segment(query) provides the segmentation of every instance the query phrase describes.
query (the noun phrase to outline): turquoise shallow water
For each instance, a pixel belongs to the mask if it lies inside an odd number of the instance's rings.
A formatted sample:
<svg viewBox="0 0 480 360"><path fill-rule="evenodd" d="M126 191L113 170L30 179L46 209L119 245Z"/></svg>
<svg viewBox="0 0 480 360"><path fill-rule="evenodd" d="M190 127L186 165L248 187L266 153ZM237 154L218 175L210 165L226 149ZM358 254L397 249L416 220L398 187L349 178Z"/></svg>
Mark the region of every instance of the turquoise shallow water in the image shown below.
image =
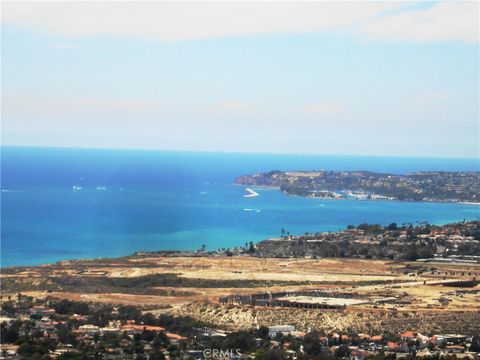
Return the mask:
<svg viewBox="0 0 480 360"><path fill-rule="evenodd" d="M149 152L139 151L14 148L2 148L2 197L1 206L2 234L1 253L2 266L38 264L73 258L111 257L125 255L142 250L177 249L197 249L204 243L208 249L241 246L248 241L259 241L279 234L282 227L294 234L309 232L338 230L348 225L365 222L382 224L427 221L438 224L465 219L477 219L480 214L480 206L458 204L375 201L322 200L287 196L273 189L257 189L261 196L244 199L245 187L232 184L235 176L274 169L286 170L290 169L367 170L401 173L421 170L478 170L478 160L459 160L355 157L257 155L210 153ZM81 190L73 191L72 186L79 186Z"/></svg>

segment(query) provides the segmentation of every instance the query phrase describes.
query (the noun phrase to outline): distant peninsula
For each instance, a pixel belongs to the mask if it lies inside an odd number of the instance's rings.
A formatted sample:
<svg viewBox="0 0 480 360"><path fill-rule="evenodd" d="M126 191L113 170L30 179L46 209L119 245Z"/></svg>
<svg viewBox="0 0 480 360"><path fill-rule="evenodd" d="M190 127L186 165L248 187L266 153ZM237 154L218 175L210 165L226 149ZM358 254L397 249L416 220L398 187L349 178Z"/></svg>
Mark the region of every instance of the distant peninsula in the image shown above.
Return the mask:
<svg viewBox="0 0 480 360"><path fill-rule="evenodd" d="M251 175L240 176L235 179L236 184L252 186L265 186L278 188L286 194L309 197L331 199L385 200L416 201L434 201L480 203L480 172L419 172L404 174L403 175L379 173L368 171L280 171L276 170L268 172Z"/></svg>

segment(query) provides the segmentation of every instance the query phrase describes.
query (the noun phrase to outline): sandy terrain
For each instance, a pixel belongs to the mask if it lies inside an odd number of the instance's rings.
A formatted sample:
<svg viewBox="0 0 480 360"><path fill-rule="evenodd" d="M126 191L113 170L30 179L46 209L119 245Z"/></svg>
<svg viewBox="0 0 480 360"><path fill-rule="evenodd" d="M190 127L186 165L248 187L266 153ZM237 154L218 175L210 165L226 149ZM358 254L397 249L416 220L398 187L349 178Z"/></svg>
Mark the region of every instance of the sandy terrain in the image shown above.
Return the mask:
<svg viewBox="0 0 480 360"><path fill-rule="evenodd" d="M322 259L318 260L308 259L262 259L251 257L219 258L209 257L198 258L177 257L153 258L131 259L131 263L137 263L148 264L153 267L138 266L134 265L128 268L95 268L90 271L107 272L106 276L117 277L132 277L164 273L174 273L189 278L216 279L235 279L299 281L365 281L382 279L386 280L398 279L398 274L391 270L392 264L381 260Z"/></svg>
<svg viewBox="0 0 480 360"><path fill-rule="evenodd" d="M50 292L22 290L25 294L37 297L50 296L81 301L145 306L179 315L187 315L202 319L208 314L222 317L217 324L232 328L247 328L259 323L278 322L280 314L303 327L309 324L321 324L318 319L323 319L326 327L339 329L356 321L364 314L369 314L371 324L380 329L383 323L394 327L396 314L421 314L425 321L423 327L434 329L454 329L462 324L450 317L457 313L468 320L480 314L480 285L473 288L461 288L439 283L448 281L471 280L474 276L480 279L480 265L426 264L381 260L345 259L267 259L252 257L172 257L151 255L109 260L73 261L47 266L23 268L1 276L6 279L28 286L66 277L73 279L112 279L113 285L108 281L111 290L102 292L90 287L66 291L56 289ZM362 300L343 301L348 307L340 313L318 309L264 308L238 304L220 305L219 298L226 295L242 295L268 292L297 291L308 289L329 290L360 296ZM172 274L190 281L184 286L153 286L144 290L152 290L156 294L139 293L138 285L134 293L126 286L115 288L115 281L123 279L135 281L144 276ZM245 286L240 282L235 287L215 286L215 281L229 281L245 281ZM416 317L404 315L401 319L410 325ZM399 301L377 303L376 299L390 299ZM7 296L8 286L2 290ZM306 321L300 321L304 313Z"/></svg>

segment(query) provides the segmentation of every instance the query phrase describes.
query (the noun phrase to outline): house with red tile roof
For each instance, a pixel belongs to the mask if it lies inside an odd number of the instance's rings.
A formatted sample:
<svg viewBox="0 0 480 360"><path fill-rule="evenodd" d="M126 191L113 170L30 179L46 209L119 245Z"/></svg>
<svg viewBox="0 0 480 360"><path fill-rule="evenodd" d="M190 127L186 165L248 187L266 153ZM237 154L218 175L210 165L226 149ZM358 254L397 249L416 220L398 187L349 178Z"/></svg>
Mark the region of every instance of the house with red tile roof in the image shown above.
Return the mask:
<svg viewBox="0 0 480 360"><path fill-rule="evenodd" d="M417 333L412 331L405 331L404 333L400 334L400 336L401 340L406 341L411 340L415 340L417 337Z"/></svg>
<svg viewBox="0 0 480 360"><path fill-rule="evenodd" d="M29 311L31 315L42 316L51 316L55 314L56 313L54 309L45 307L46 306L33 306Z"/></svg>
<svg viewBox="0 0 480 360"><path fill-rule="evenodd" d="M120 327L121 331L124 331L128 333L140 333L144 331L148 331L157 332L165 331L165 328L157 326L150 326L146 325L128 323Z"/></svg>
<svg viewBox="0 0 480 360"><path fill-rule="evenodd" d="M387 341L387 348L392 351L396 351L400 349L400 345L398 343L389 341L388 343Z"/></svg>
<svg viewBox="0 0 480 360"><path fill-rule="evenodd" d="M167 332L165 334L169 339L172 343L176 343L187 340L187 337L185 337L181 335L173 333Z"/></svg>
<svg viewBox="0 0 480 360"><path fill-rule="evenodd" d="M447 352L448 353L463 353L465 352L465 348L463 346L457 345L449 345L445 347L445 349Z"/></svg>

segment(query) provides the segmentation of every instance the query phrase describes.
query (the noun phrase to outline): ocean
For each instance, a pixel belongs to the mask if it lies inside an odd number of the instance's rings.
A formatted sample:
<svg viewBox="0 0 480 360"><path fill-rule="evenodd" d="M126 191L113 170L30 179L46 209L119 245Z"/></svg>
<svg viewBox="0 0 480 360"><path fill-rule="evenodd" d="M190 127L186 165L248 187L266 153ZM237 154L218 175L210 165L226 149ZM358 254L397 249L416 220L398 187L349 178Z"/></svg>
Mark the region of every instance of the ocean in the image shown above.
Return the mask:
<svg viewBox="0 0 480 360"><path fill-rule="evenodd" d="M138 251L167 250L195 250L205 245L207 249L232 248L279 235L282 227L292 234L323 231L336 231L349 225L367 222L384 224L427 221L433 224L476 219L480 217L480 207L474 205L439 203L310 199L285 195L274 189L255 189L261 196L245 198L245 187L232 184L236 176L272 170L367 170L391 173L434 170L455 171L480 171L479 161L474 159L453 159L255 154L122 150L1 147L1 266L44 264L69 259L124 256Z"/></svg>

